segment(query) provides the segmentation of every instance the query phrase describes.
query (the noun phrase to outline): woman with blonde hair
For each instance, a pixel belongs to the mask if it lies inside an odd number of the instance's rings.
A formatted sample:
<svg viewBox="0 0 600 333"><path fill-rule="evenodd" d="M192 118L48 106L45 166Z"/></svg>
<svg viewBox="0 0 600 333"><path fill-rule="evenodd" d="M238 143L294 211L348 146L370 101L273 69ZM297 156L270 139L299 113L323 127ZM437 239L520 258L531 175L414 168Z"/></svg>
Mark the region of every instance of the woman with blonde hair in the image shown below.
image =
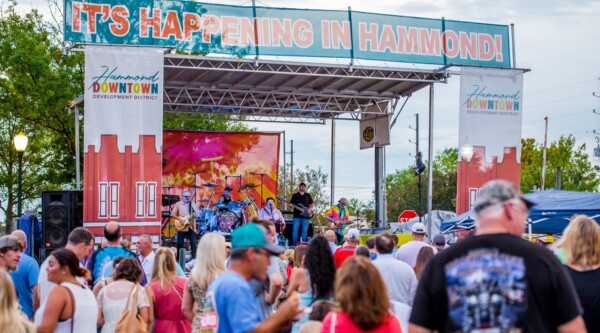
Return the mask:
<svg viewBox="0 0 600 333"><path fill-rule="evenodd" d="M8 274L4 269L0 269L0 332L29 333L34 333L36 330L34 325L28 321L26 317L19 311L19 307L14 285Z"/></svg>
<svg viewBox="0 0 600 333"><path fill-rule="evenodd" d="M183 298L182 311L187 319L192 323L192 333L200 332L201 328L201 320L206 292L210 283L220 274L225 271L226 250L225 237L214 233L204 234L200 241L197 248L196 259L196 263L191 273L184 290Z"/></svg>
<svg viewBox="0 0 600 333"><path fill-rule="evenodd" d="M162 247L157 249L152 274L152 281L146 286L146 290L150 304L149 318L150 328L154 325L154 332L171 332L186 333L191 332L191 325L181 310L183 299L183 294L186 282L185 278L177 276L175 258L173 254L169 248Z"/></svg>
<svg viewBox="0 0 600 333"><path fill-rule="evenodd" d="M362 256L354 256L347 259L337 273L335 284L335 301L339 303L339 308L331 312L325 317L322 327L321 333L364 332L375 333L402 332L399 321L390 311L391 303L383 280L376 267L371 263L369 259Z"/></svg>
<svg viewBox="0 0 600 333"><path fill-rule="evenodd" d="M584 311L583 317L588 332L600 332L600 284L597 283L600 281L600 226L592 219L584 215L576 215L571 220L569 224L563 233L563 237L557 242L556 246L564 251L565 257L564 265L572 280Z"/></svg>
<svg viewBox="0 0 600 333"><path fill-rule="evenodd" d="M50 282L58 284L51 289L47 299L36 312L35 321L38 333L87 332L95 332L98 313L98 306L92 291L78 281L77 277L89 278L90 274L85 268L80 267L79 259L72 251L62 248L52 252L48 260L47 275Z"/></svg>

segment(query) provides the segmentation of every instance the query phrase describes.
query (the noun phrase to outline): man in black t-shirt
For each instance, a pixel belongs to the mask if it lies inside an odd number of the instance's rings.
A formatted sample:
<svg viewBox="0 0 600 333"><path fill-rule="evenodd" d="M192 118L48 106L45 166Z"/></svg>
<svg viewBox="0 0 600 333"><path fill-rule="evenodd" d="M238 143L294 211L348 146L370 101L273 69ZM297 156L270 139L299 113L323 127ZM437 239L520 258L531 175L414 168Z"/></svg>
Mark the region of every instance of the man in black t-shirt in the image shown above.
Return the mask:
<svg viewBox="0 0 600 333"><path fill-rule="evenodd" d="M298 232L301 225L302 228L301 239L302 243L307 241L307 233L314 204L312 197L309 193L306 192L306 184L302 182L299 185L299 191L293 194L289 202L295 206L293 212L293 221L292 244L295 245L298 241Z"/></svg>
<svg viewBox="0 0 600 333"><path fill-rule="evenodd" d="M410 332L508 332L516 331L531 332L585 332L585 326L581 316L582 310L572 284L560 263L550 251L522 239L528 212L533 203L522 198L516 188L506 181L495 180L486 184L479 193L475 207L477 226L476 234L435 255L428 264L421 276L410 318Z"/></svg>

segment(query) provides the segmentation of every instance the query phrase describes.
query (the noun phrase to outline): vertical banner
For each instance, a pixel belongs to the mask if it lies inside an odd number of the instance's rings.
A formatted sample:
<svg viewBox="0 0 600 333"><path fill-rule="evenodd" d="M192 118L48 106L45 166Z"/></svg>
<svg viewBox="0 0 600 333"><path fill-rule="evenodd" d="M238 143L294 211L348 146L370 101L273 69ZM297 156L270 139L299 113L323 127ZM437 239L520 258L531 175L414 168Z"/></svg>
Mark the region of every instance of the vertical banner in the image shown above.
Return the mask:
<svg viewBox="0 0 600 333"><path fill-rule="evenodd" d="M257 215L266 198L276 198L278 179L280 133L248 132L216 132L164 130L164 160L165 164L162 174L162 186L169 189L169 194L180 195L185 189L190 191L199 207L213 208L226 186L230 187L232 200L249 202L254 201L256 205L248 205L247 210L250 215Z"/></svg>
<svg viewBox="0 0 600 333"><path fill-rule="evenodd" d="M119 221L123 235L130 236L146 233L152 235L155 242L159 242L160 224L160 196L162 139L163 75L163 49L100 46L85 46L85 110L84 133L84 225L97 236L102 236L104 225L110 221Z"/></svg>
<svg viewBox="0 0 600 333"><path fill-rule="evenodd" d="M522 122L522 87L522 70L478 68L463 67L461 74L459 130L459 163L457 175L457 214L461 214L473 208L478 193L483 184L492 179L504 179L510 181L516 186L520 187L520 165Z"/></svg>

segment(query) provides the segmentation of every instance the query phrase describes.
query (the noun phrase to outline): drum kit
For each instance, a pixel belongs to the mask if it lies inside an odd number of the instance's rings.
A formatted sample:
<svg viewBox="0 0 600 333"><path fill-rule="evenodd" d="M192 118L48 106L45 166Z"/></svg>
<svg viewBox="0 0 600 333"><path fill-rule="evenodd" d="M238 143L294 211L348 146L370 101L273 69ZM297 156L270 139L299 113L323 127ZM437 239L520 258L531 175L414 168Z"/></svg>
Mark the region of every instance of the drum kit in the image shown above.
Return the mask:
<svg viewBox="0 0 600 333"><path fill-rule="evenodd" d="M196 188L204 188L210 190L210 197L196 201L198 202L199 212L196 217L197 235L202 236L203 234L211 232L230 233L236 228L246 223L253 216L258 215L259 210L251 192L252 189L259 187L259 185L249 183L239 186L238 190L243 200L232 201L228 203L218 203L212 204L212 198L217 185L212 183L205 183L199 186L191 186L194 190L192 200L196 200ZM173 238L177 231L171 226L166 226L163 230L163 236L167 238Z"/></svg>

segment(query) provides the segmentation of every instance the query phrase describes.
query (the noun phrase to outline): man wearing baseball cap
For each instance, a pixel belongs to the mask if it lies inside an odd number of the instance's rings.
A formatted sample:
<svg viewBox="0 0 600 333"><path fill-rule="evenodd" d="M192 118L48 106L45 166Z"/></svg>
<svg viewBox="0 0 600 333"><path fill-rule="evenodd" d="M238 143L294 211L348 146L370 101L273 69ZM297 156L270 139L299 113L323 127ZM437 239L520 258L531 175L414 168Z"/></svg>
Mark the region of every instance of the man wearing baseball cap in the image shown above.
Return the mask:
<svg viewBox="0 0 600 333"><path fill-rule="evenodd" d="M330 229L335 231L338 243L341 245L343 238L342 232L345 227L347 222L349 219L349 213L347 208L348 202L348 198L343 197L338 200L337 205L331 206L324 214L325 218L329 221L328 225Z"/></svg>
<svg viewBox="0 0 600 333"><path fill-rule="evenodd" d="M265 318L249 281L254 278L261 281L265 279L270 261L269 256L282 254L285 249L272 243L269 238L265 229L254 223L250 223L234 230L231 235L232 250L231 250L229 270L216 278L209 286L205 299L202 320L202 332L226 333L233 332L273 332L290 325L296 315L300 314L302 310L298 310L299 297L291 297L280 305L277 311L272 316Z"/></svg>
<svg viewBox="0 0 600 333"><path fill-rule="evenodd" d="M437 234L433 236L432 240L432 244L439 252L449 246L447 246L445 237L441 234Z"/></svg>
<svg viewBox="0 0 600 333"><path fill-rule="evenodd" d="M23 249L23 243L16 237L11 235L8 235L0 237L0 267L8 271L13 271L17 269L18 265Z"/></svg>
<svg viewBox="0 0 600 333"><path fill-rule="evenodd" d="M291 204L295 205L293 212L292 242L292 245L296 245L299 240L306 243L307 239L308 229L312 215L312 211L314 207L314 202L312 196L306 190L306 184L302 182L298 186L299 191L293 194L290 200ZM301 231L300 239L299 236L299 231Z"/></svg>
<svg viewBox="0 0 600 333"><path fill-rule="evenodd" d="M347 240L347 245L339 248L335 251L334 256L334 261L337 269L339 269L342 265L346 259L354 255L354 251L359 243L359 239L360 235L358 228L351 228L346 232Z"/></svg>
<svg viewBox="0 0 600 333"><path fill-rule="evenodd" d="M416 222L412 227L412 240L405 244L400 247L395 254L395 258L404 262L413 267L415 266L417 256L422 247L428 246L432 248L436 254L437 250L423 241L426 235L426 229L424 223Z"/></svg>
<svg viewBox="0 0 600 333"><path fill-rule="evenodd" d="M410 332L472 332L477 331L498 332L586 332L586 327L581 316L582 310L570 278L553 253L522 238L525 228L529 210L533 203L523 198L511 183L501 180L494 180L481 187L474 209L476 216L477 230L474 236L466 238L435 255L427 265L420 278L410 318Z"/></svg>

